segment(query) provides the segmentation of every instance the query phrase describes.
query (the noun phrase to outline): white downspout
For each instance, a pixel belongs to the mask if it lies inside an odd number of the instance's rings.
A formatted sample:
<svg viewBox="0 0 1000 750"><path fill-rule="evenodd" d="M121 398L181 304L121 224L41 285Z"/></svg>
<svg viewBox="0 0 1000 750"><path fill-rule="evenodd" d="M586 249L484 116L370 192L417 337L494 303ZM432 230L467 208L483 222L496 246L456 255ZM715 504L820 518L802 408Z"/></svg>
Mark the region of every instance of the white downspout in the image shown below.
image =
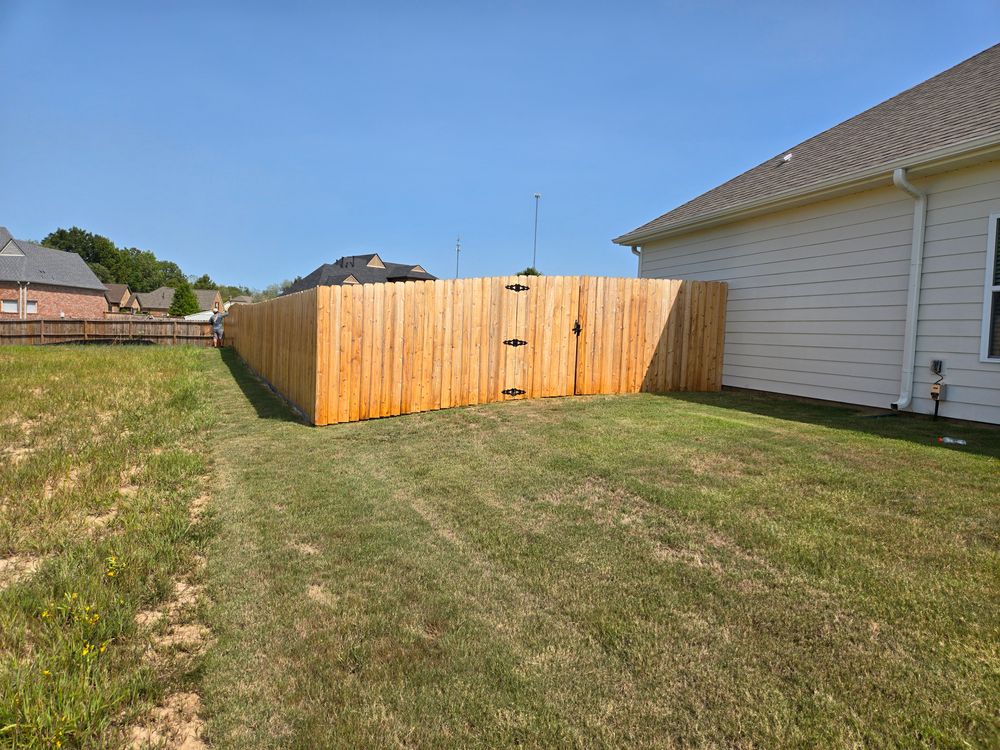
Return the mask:
<svg viewBox="0 0 1000 750"><path fill-rule="evenodd" d="M642 266L642 262L641 247L636 245L631 245L631 252L637 256L637 277L641 277Z"/></svg>
<svg viewBox="0 0 1000 750"><path fill-rule="evenodd" d="M898 399L890 405L893 410L904 410L910 405L912 398L920 294L922 282L922 269L926 215L927 194L908 182L905 168L896 168L893 173L893 182L895 186L911 195L915 200L913 214L913 222L906 316L905 322L900 391Z"/></svg>

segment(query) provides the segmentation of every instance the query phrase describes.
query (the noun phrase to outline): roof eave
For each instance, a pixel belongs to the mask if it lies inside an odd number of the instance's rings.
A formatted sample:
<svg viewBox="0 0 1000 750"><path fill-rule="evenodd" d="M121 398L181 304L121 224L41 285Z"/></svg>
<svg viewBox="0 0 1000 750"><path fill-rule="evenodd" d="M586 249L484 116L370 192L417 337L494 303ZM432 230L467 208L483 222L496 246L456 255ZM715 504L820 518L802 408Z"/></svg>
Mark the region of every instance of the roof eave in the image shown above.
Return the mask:
<svg viewBox="0 0 1000 750"><path fill-rule="evenodd" d="M906 168L911 176L918 177L951 170L1000 157L1000 133L994 133L944 148L896 160L850 175L843 175L797 190L772 195L765 199L706 214L641 232L637 230L615 238L611 242L623 246L638 246L649 242L771 212L891 184L891 173L898 168Z"/></svg>

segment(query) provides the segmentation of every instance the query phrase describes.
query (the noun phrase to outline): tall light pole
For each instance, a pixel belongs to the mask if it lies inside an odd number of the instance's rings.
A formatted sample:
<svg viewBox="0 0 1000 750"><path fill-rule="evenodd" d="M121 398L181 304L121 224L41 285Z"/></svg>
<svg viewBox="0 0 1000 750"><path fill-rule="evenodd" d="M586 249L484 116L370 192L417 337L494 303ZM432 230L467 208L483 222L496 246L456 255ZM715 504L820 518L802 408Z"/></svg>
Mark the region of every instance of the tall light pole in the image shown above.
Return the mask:
<svg viewBox="0 0 1000 750"><path fill-rule="evenodd" d="M461 249L460 242L460 235L456 240L456 269L455 278L457 279L459 276L459 257Z"/></svg>
<svg viewBox="0 0 1000 750"><path fill-rule="evenodd" d="M534 195L535 201L534 237L533 244L533 253L532 268L537 269L537 235L538 223L539 203L541 195L537 191Z"/></svg>

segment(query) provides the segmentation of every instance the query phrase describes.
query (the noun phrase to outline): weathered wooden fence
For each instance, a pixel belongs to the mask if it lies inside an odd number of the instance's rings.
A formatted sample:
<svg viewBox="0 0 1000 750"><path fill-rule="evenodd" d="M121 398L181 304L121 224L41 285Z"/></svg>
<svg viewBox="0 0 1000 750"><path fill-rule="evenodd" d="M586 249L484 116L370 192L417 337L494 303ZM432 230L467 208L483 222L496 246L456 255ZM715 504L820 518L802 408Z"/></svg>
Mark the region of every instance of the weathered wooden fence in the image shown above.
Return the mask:
<svg viewBox="0 0 1000 750"><path fill-rule="evenodd" d="M99 319L58 319L0 320L0 344L42 345L68 343L123 343L143 341L169 345L184 344L207 345L211 343L211 328L208 322L153 318L140 316L117 316Z"/></svg>
<svg viewBox="0 0 1000 750"><path fill-rule="evenodd" d="M320 287L264 303L235 306L227 320L226 337L243 359L314 423L320 425L503 400L579 394L716 390L720 389L727 285L717 282L591 277L503 277Z"/></svg>

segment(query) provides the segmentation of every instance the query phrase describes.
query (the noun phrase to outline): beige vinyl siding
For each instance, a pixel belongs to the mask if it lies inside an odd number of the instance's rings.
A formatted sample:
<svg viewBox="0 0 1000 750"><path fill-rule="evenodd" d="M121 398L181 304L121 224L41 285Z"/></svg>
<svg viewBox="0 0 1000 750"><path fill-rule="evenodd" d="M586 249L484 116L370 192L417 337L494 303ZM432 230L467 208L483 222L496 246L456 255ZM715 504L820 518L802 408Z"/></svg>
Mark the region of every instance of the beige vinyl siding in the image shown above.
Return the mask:
<svg viewBox="0 0 1000 750"><path fill-rule="evenodd" d="M639 276L729 281L723 384L887 408L898 397L911 241L913 200L889 186L655 242L643 248ZM958 417L1000 422L1000 364L978 362L988 213L1000 210L1000 173L996 164L941 175L916 184L929 190L923 291L917 355L914 411L930 412L934 406L926 397L930 358L945 358L949 393L941 413Z"/></svg>
<svg viewBox="0 0 1000 750"><path fill-rule="evenodd" d="M729 282L723 384L884 407L897 397L905 312L913 202L897 191L886 188L755 218L644 246L639 270L641 276L722 280Z"/></svg>
<svg viewBox="0 0 1000 750"><path fill-rule="evenodd" d="M937 378L928 367L932 359L943 359L945 363L946 400L941 404L940 414L951 417L1000 423L1000 362L981 362L979 357L983 310L983 291L986 272L988 219L991 213L1000 213L1000 163L948 173L920 182L920 186L929 191L923 281L918 329L913 410L926 413L933 412L933 403L927 396L930 386Z"/></svg>

